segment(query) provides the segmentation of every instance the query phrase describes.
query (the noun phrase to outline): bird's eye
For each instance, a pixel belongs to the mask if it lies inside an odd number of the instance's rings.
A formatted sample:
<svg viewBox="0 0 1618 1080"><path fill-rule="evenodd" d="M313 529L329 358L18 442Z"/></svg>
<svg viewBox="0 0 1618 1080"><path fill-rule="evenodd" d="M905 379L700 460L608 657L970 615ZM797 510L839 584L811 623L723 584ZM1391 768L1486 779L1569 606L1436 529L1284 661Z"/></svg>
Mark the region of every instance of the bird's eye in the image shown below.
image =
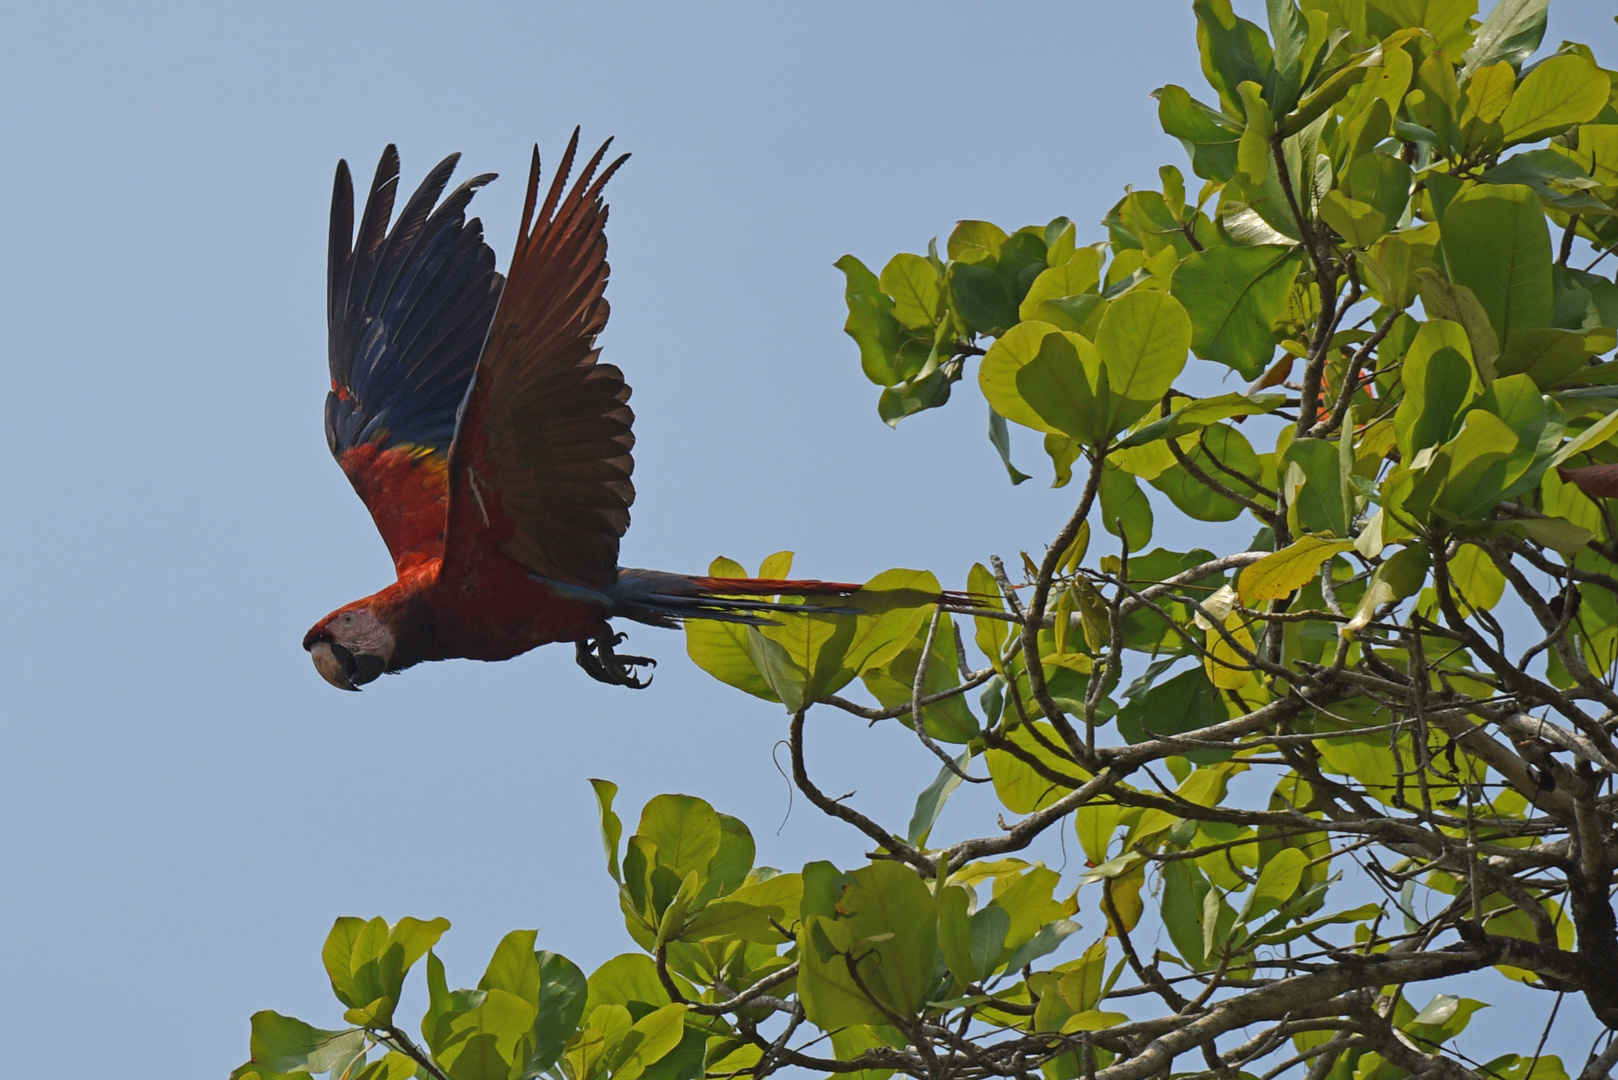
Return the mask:
<svg viewBox="0 0 1618 1080"><path fill-rule="evenodd" d="M355 620L355 614L351 613L346 613L340 618L343 625L348 626L353 624Z"/></svg>

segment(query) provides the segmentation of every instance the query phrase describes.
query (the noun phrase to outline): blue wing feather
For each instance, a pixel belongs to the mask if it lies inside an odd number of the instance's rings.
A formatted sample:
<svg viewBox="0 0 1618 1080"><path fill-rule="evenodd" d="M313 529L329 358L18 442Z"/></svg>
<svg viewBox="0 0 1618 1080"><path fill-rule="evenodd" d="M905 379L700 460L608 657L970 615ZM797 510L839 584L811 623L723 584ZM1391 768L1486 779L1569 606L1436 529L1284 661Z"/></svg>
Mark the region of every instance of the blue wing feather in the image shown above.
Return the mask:
<svg viewBox="0 0 1618 1080"><path fill-rule="evenodd" d="M355 237L353 226L353 188L346 163L339 163L333 195L328 273L329 360L333 387L326 401L325 424L329 448L341 463L347 450L369 442L383 449L404 444L446 453L454 435L458 409L472 377L504 283L477 218L467 220L465 211L476 189L494 178L491 173L471 178L439 201L459 159L453 154L430 171L389 228L399 177L399 158L391 145L382 154Z"/></svg>

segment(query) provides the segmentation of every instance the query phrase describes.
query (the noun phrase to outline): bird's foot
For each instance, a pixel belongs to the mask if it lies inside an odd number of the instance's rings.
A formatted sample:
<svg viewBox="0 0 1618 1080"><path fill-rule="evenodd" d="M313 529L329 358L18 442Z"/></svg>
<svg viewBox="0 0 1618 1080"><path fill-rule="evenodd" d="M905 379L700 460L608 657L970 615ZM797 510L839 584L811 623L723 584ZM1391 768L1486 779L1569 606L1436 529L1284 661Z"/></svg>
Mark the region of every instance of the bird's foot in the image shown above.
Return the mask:
<svg viewBox="0 0 1618 1080"><path fill-rule="evenodd" d="M613 649L628 638L623 632L575 642L577 663L591 677L604 683L638 689L647 687L653 679L649 674L644 680L637 676L635 669L639 667L656 667L655 659L637 656L619 655Z"/></svg>

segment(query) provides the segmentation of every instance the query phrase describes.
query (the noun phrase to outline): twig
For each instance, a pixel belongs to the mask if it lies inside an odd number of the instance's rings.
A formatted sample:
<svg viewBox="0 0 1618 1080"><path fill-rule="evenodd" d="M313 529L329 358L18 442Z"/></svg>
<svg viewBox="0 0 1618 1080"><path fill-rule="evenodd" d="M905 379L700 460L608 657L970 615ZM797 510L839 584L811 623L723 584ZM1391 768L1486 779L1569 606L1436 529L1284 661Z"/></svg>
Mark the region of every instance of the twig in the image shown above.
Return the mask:
<svg viewBox="0 0 1618 1080"><path fill-rule="evenodd" d="M803 744L804 726L808 705L793 714L790 730L790 745L794 781L810 802L827 815L836 817L854 826L896 857L921 871L925 877L934 874L934 861L911 847L903 840L881 828L878 824L859 812L825 795L810 779L806 771Z"/></svg>
<svg viewBox="0 0 1618 1080"><path fill-rule="evenodd" d="M425 1051L414 1043L404 1031L396 1026L390 1025L385 1029L386 1039L391 1046L412 1059L435 1080L451 1080L436 1064Z"/></svg>
<svg viewBox="0 0 1618 1080"><path fill-rule="evenodd" d="M927 733L922 708L924 683L939 624L943 614L941 610L935 607L915 673L912 689L911 714L914 730L922 744L935 755L949 771L962 780L973 783L985 783L991 781L990 777L974 777L965 772L945 750Z"/></svg>

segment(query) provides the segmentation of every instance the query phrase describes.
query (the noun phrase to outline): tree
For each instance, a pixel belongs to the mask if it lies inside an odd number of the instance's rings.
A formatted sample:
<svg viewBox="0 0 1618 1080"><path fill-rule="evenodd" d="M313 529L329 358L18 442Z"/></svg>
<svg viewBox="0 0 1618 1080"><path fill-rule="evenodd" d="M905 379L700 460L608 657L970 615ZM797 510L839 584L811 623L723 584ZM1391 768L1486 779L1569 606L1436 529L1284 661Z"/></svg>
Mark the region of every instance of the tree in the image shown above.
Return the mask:
<svg viewBox="0 0 1618 1080"><path fill-rule="evenodd" d="M930 573L890 570L852 600L813 604L773 625L688 624L690 656L718 679L788 710L793 782L814 806L870 839L869 864L849 869L811 860L795 873L757 867L747 825L686 794L652 799L626 840L610 783L595 780L607 867L636 950L585 974L520 930L504 939L476 989L451 991L433 948L447 921L339 919L322 953L348 1028L325 1031L270 1012L253 1017L251 1061L235 1077L657 1079L767 1075L789 1066L836 1074L1120 1080L1180 1075L1396 1080L1404 1075L1604 1078L1618 1059L1618 1040L1566 1064L1525 1028L1518 1053L1478 1063L1452 1043L1482 1002L1423 990L1448 975L1523 980L1618 1028L1618 928L1612 907L1618 811L1618 537L1605 499L1618 495L1618 361L1618 285L1594 271L1618 245L1618 109L1612 75L1575 43L1531 64L1545 28L1546 0L1504 0L1480 23L1472 0L1268 0L1268 32L1216 0L1194 0L1209 101L1168 85L1156 95L1162 128L1181 141L1202 187L1192 203L1180 168L1160 169L1161 190L1129 190L1089 246L1066 218L1009 233L987 222L960 222L940 252L896 255L878 274L846 256L848 327L887 422L945 403L975 357L993 442L1013 479L1008 422L1042 433L1057 483L1079 490L1075 510L1037 556L972 569L966 619L922 601L940 588ZM941 766L906 827L876 821L815 785L803 731L826 708L907 725ZM928 842L940 806L961 782L989 782L1013 822L943 847ZM1151 548L1156 517L1169 511L1198 523L1254 518L1258 535L1240 552ZM1017 854L1070 821L1089 862L1068 876ZM423 961L430 1003L417 1040L393 1016L405 975ZM1105 916L1098 937L1060 953L1082 894ZM1252 382L1245 392L1216 392L1231 371ZM785 554L766 561L759 576L786 577ZM840 696L858 678L874 705Z"/></svg>

